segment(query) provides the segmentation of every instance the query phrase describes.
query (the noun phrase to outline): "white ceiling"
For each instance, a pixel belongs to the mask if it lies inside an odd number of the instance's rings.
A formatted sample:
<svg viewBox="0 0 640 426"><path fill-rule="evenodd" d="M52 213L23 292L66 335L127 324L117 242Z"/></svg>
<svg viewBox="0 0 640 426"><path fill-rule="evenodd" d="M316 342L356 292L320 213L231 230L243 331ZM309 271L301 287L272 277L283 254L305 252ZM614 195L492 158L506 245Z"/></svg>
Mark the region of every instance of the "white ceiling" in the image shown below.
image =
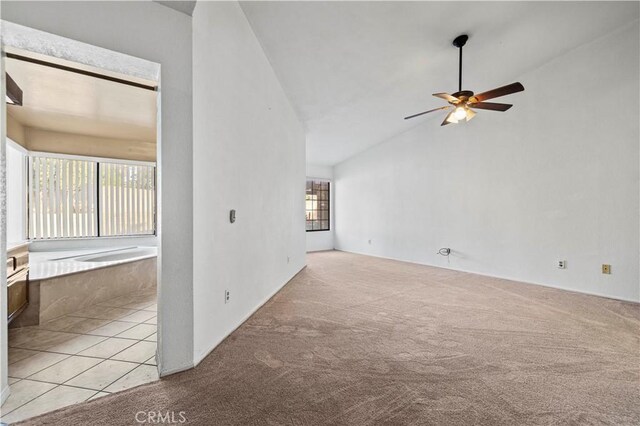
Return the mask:
<svg viewBox="0 0 640 426"><path fill-rule="evenodd" d="M46 130L104 137L152 142L156 141L157 92L116 82L11 58L5 58L6 70L23 91L23 106L7 105L7 111L18 121L25 126Z"/></svg>
<svg viewBox="0 0 640 426"><path fill-rule="evenodd" d="M196 3L196 1L180 0L167 0L169 1L153 0L158 3L187 15L192 16Z"/></svg>
<svg viewBox="0 0 640 426"><path fill-rule="evenodd" d="M525 73L576 47L638 19L639 7L637 2L363 2L258 2L241 2L242 7L281 83L307 130L307 161L315 164L332 165L426 121L437 127L443 118L442 112L404 122L403 116L443 105L432 93L456 91L458 52L450 43L458 34L467 33L470 38L464 50L463 88L479 92L513 82ZM518 96L528 96L526 91L507 98L517 106Z"/></svg>

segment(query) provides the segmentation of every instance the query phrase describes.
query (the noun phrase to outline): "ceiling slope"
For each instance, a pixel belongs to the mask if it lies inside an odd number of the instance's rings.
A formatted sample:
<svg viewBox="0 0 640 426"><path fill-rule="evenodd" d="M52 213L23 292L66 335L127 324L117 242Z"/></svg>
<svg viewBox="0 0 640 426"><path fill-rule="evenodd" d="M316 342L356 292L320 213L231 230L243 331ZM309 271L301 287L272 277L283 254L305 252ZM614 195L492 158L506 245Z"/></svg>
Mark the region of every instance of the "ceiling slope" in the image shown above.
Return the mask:
<svg viewBox="0 0 640 426"><path fill-rule="evenodd" d="M512 82L519 76L574 48L638 19L638 2L261 2L241 2L243 9L294 108L304 123L307 133L307 161L322 165L333 165L428 120L441 120L443 117L425 117L408 123L402 118L413 112L442 106L432 93L456 91L458 51L450 43L458 34L467 33L470 38L464 50L463 87L478 92Z"/></svg>

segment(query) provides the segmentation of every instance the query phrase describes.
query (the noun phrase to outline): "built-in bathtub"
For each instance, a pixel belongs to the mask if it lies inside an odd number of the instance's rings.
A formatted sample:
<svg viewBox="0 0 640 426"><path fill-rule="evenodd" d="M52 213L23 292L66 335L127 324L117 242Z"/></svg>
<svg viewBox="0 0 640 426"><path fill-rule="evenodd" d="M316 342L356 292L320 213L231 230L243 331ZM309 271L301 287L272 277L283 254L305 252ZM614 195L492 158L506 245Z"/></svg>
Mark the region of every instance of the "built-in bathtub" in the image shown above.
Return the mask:
<svg viewBox="0 0 640 426"><path fill-rule="evenodd" d="M156 247L132 246L95 249L82 249L59 251L36 251L30 253L29 298L29 307L11 324L16 327L42 323L64 315L79 311L91 305L122 296L156 288L156 264L157 251Z"/></svg>
<svg viewBox="0 0 640 426"><path fill-rule="evenodd" d="M157 256L157 249L154 247L132 247L127 249L111 250L97 253L89 255L81 256L74 258L75 261L82 262L95 262L93 263L102 262L125 261L133 261L145 258Z"/></svg>

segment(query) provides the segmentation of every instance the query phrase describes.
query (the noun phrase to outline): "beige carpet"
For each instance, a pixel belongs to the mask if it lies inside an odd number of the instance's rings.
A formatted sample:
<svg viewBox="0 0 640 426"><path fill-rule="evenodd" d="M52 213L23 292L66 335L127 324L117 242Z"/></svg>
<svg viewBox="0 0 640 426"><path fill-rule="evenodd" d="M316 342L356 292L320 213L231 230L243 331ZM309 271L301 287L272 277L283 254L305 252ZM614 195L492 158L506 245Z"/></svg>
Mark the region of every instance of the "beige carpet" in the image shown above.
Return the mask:
<svg viewBox="0 0 640 426"><path fill-rule="evenodd" d="M422 425L617 424L640 424L640 305L475 275L338 252L324 252L308 256L308 267L195 368L157 382L32 419L31 424L82 425L133 425L136 411L177 412L183 411L191 425L317 425L418 424Z"/></svg>

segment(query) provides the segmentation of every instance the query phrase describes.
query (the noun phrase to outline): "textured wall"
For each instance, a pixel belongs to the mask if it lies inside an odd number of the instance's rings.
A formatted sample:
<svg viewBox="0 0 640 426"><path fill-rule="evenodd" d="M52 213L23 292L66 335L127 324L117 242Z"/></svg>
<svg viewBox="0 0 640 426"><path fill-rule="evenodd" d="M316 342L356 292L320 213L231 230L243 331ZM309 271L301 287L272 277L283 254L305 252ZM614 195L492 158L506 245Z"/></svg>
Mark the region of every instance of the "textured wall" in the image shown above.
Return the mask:
<svg viewBox="0 0 640 426"><path fill-rule="evenodd" d="M198 2L193 15L193 36L194 122L193 180L194 190L194 331L196 363L305 265L304 203L305 181L305 139L304 132L255 36L238 4L234 2ZM237 209L237 221L231 225L228 214L230 209ZM230 301L225 303L225 290L230 290Z"/></svg>
<svg viewBox="0 0 640 426"><path fill-rule="evenodd" d="M527 90L503 100L516 105L506 113L482 111L469 123L439 127L443 115L419 120L411 130L334 167L336 194L336 245L338 249L406 260L630 300L639 301L639 105L635 97L639 91L639 30L637 22L569 52L517 78ZM449 247L454 251L448 260L436 254L440 247ZM603 275L600 270L602 263L612 264L612 275ZM557 260L567 260L567 270L556 269ZM512 81L496 81L496 86Z"/></svg>

